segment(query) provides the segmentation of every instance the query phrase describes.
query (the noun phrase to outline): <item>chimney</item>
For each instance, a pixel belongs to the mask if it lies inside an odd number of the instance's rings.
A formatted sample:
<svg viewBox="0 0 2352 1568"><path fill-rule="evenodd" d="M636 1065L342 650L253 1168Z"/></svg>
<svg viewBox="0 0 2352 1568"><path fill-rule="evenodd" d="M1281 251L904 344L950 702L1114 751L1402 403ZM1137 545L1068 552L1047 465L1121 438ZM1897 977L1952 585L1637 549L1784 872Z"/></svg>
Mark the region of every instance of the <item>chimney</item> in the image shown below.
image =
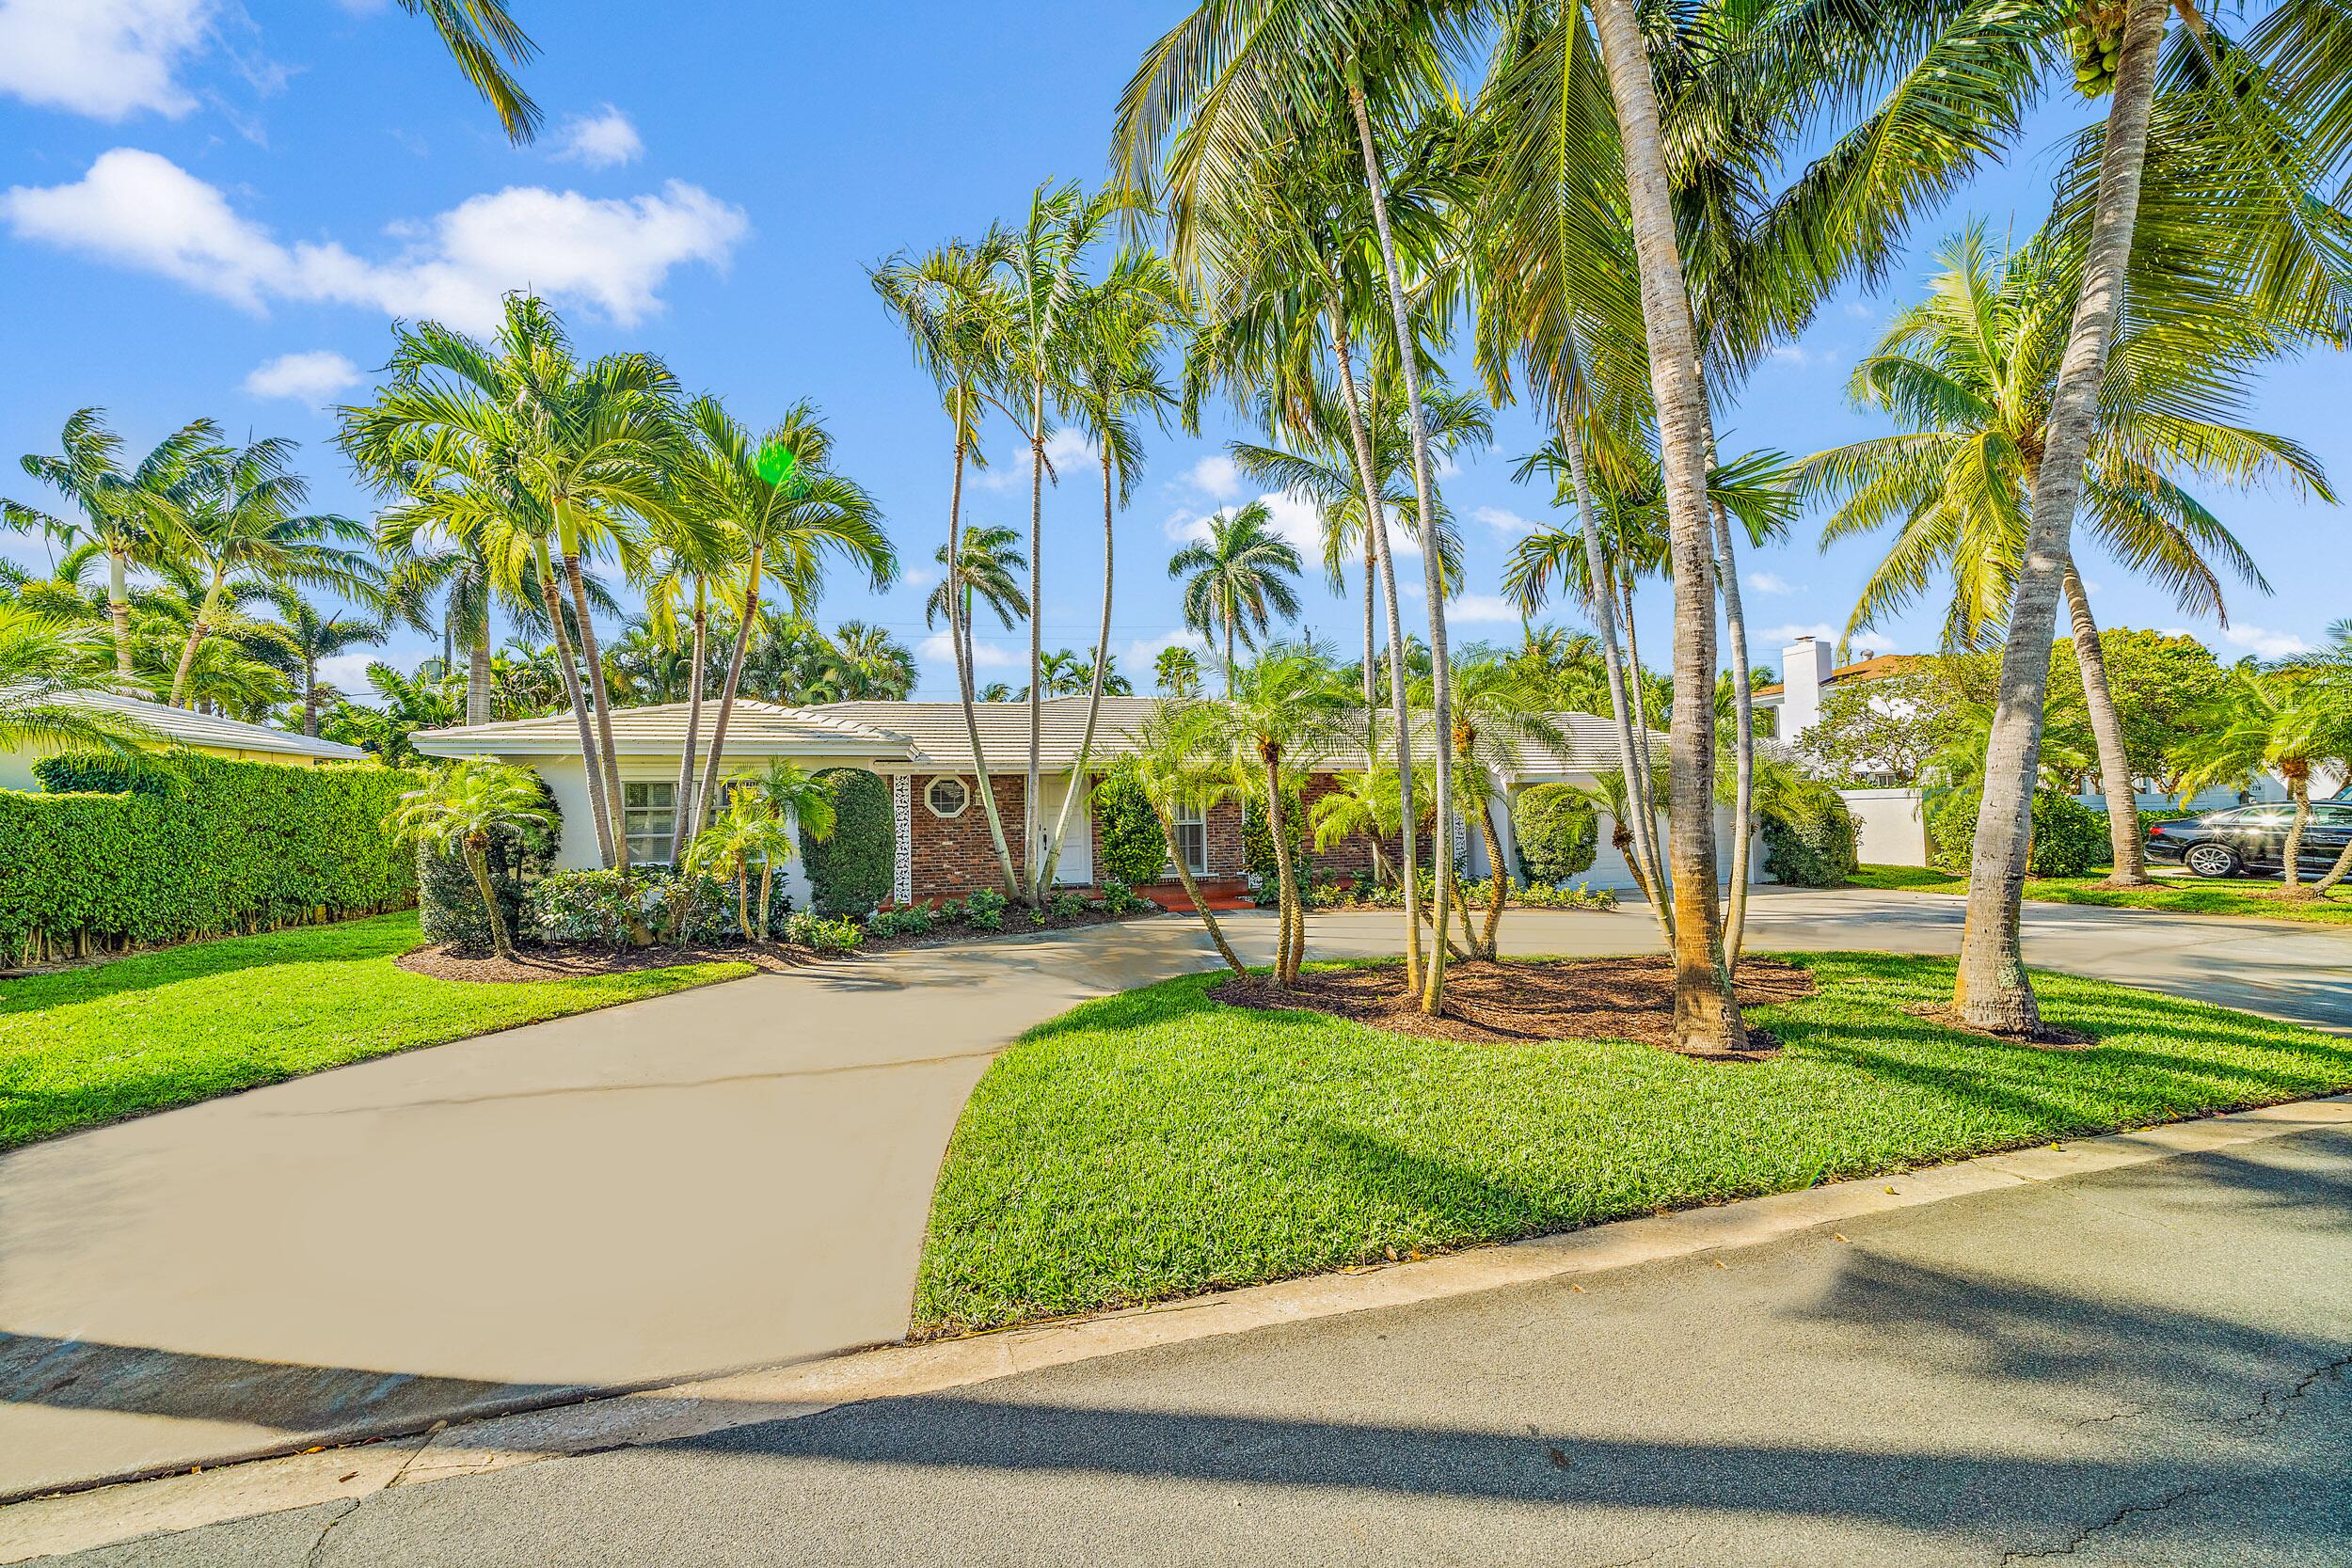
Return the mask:
<svg viewBox="0 0 2352 1568"><path fill-rule="evenodd" d="M1782 665L1784 692L1778 730L1782 737L1792 742L1820 720L1822 689L1833 667L1831 644L1804 635L1784 649Z"/></svg>

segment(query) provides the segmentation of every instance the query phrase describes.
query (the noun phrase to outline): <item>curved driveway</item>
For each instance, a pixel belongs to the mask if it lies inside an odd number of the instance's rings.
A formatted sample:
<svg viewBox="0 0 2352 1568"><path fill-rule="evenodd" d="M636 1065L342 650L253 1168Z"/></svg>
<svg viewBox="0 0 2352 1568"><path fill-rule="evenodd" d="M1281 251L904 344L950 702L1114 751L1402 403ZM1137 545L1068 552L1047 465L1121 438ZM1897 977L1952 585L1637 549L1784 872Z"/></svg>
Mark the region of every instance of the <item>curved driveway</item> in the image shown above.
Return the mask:
<svg viewBox="0 0 2352 1568"><path fill-rule="evenodd" d="M814 965L359 1064L0 1156L0 1496L289 1448L729 1368L787 1361L900 1336L938 1160L964 1099L994 1052L1028 1026L1086 999L1216 961L1195 922L1174 918ZM2352 1030L2352 933L2029 905L2032 960ZM1754 901L1752 947L1955 950L1960 900L1918 894L1764 892ZM1631 952L1652 943L1639 908L1606 914L1515 912L1504 930L1518 952ZM1318 915L1314 951L1335 957L1394 951L1394 915ZM1232 922L1245 950L1270 947L1268 922L1248 914Z"/></svg>

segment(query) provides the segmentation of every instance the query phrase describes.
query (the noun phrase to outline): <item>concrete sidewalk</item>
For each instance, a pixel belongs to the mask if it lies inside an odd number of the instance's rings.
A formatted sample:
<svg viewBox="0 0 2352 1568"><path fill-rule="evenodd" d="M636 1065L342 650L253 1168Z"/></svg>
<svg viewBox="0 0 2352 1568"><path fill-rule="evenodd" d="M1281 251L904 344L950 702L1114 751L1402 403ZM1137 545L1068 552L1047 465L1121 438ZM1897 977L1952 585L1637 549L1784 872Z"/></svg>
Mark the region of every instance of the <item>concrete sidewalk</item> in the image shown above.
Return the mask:
<svg viewBox="0 0 2352 1568"><path fill-rule="evenodd" d="M622 1565L650 1560L961 1568L1036 1563L1466 1564L1975 1568L2016 1562L2285 1568L2352 1561L2352 1129L2299 1132L1847 1218L1757 1245L1170 1344L908 1398L868 1399L663 1443L405 1485L57 1560L110 1568Z"/></svg>
<svg viewBox="0 0 2352 1568"><path fill-rule="evenodd" d="M9 1153L0 1170L0 1497L388 1432L746 1366L781 1363L901 1336L937 1164L962 1103L993 1053L1027 1027L1088 998L1216 963L1196 921L1167 919L830 962L365 1063ZM2032 959L2341 1027L2352 1025L2352 934L2029 905ZM1959 940L1957 899L1851 892L1758 895L1751 946L1951 951ZM1503 929L1515 952L1638 952L1655 941L1646 911L1513 913ZM1395 915L1317 915L1312 948L1321 957L1393 952ZM1270 949L1271 919L1248 913L1231 922L1246 957Z"/></svg>

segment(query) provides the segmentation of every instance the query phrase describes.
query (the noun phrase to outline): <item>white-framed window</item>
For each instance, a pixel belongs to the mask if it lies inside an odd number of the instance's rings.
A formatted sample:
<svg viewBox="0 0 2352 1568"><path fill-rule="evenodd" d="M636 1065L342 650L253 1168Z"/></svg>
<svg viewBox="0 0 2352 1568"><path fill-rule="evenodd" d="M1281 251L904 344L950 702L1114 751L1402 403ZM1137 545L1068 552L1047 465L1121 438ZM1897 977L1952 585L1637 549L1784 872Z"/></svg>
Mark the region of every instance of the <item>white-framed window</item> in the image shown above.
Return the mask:
<svg viewBox="0 0 2352 1568"><path fill-rule="evenodd" d="M622 784L628 863L635 864L668 864L675 825L675 785L674 782L626 782Z"/></svg>
<svg viewBox="0 0 2352 1568"><path fill-rule="evenodd" d="M930 780L924 793L926 806L935 817L953 818L961 816L971 804L971 789L962 779L951 776L939 776Z"/></svg>
<svg viewBox="0 0 2352 1568"><path fill-rule="evenodd" d="M1206 874L1207 815L1205 806L1197 802L1187 802L1179 807L1172 820L1176 846L1184 856L1185 868L1197 876Z"/></svg>

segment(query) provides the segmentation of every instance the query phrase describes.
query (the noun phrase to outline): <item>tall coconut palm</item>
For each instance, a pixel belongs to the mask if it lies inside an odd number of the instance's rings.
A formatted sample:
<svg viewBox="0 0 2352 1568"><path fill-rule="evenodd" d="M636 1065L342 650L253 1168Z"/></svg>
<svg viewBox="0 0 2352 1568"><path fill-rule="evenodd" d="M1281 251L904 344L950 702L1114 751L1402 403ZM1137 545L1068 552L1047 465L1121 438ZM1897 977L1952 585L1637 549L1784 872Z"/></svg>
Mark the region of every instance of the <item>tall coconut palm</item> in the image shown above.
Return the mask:
<svg viewBox="0 0 2352 1568"><path fill-rule="evenodd" d="M757 439L713 398L697 398L686 410L695 447L683 481L697 515L736 533L745 553L735 638L696 801L714 800L728 726L754 630L759 624L759 594L763 575L773 577L796 614L803 614L821 590L827 562L839 556L877 589L889 585L898 572L895 554L882 528L880 509L863 486L831 470L832 440L813 406L803 403L789 410L785 420ZM789 454L788 468L762 459L768 453Z"/></svg>
<svg viewBox="0 0 2352 1568"><path fill-rule="evenodd" d="M1403 386L1419 527L1423 540L1437 539L1437 522L1419 351L1406 266L1388 198L1387 145L1375 120L1408 119L1443 103L1450 87L1442 55L1485 8L1459 0L1359 0L1337 5L1316 0L1206 0L1152 45L1120 98L1113 159L1131 186L1142 188L1155 161L1181 246L1189 213L1213 205L1275 141L1327 119L1327 107L1344 94L1375 238L1397 369ZM1441 571L1424 571L1424 593L1435 669L1432 718L1440 736L1450 729L1450 675ZM1442 1010L1443 943L1433 948L1421 1000L1425 1010ZM1435 772L1439 820L1452 814L1450 770ZM1447 879L1437 881L1441 932Z"/></svg>
<svg viewBox="0 0 2352 1568"><path fill-rule="evenodd" d="M741 536L703 515L689 485L681 484L684 467L668 476L675 493L671 504L649 519L649 539L655 561L645 589L650 627L659 634L675 641L684 620L687 718L674 795L674 827L669 860L674 865L683 860L685 847L701 819L695 774L700 756L700 726L707 682L710 602L714 581L723 583L739 565L735 547Z"/></svg>
<svg viewBox="0 0 2352 1568"><path fill-rule="evenodd" d="M1097 644L1089 670L1087 714L1059 814L1035 871L1034 896L1050 889L1074 808L1082 797L1111 658L1115 525L1118 510L1131 499L1142 467L1141 416L1151 416L1165 429L1177 398L1163 377L1161 362L1167 343L1187 317L1184 298L1165 260L1132 248L1116 257L1104 281L1085 289L1071 308L1069 340L1060 372L1062 404L1095 450L1103 478L1103 578Z"/></svg>
<svg viewBox="0 0 2352 1568"><path fill-rule="evenodd" d="M984 751L976 707L971 591L959 594L947 587L968 566L982 574L970 581L977 590L987 579L981 560L966 550L961 525L965 466L986 464L978 440L982 414L1000 389L1002 345L1010 330L1010 304L999 276L1011 242L999 230L976 245L951 245L918 258L898 255L869 271L869 280L909 337L917 363L932 376L952 428L953 460L946 542L937 556L947 571L936 602L948 620L958 689L976 778L993 777ZM1005 894L1019 895L1019 879L993 790L979 792ZM1025 562L1017 552L1005 549L1007 530L988 530L995 560L1017 571ZM985 593L984 596L1009 630L1006 607L1018 598L1023 615L1030 613L1028 596Z"/></svg>
<svg viewBox="0 0 2352 1568"><path fill-rule="evenodd" d="M956 559L951 562L947 546L942 546L933 555L943 573L926 606L926 626L935 625L943 615L949 621L951 635L968 635L977 609L984 605L1006 631L1030 610L1018 579L1027 562L1020 548L1020 534L1012 529L990 526L963 530ZM968 645L959 649L958 681L969 697L971 662Z"/></svg>
<svg viewBox="0 0 2352 1568"><path fill-rule="evenodd" d="M302 514L309 491L305 479L285 469L294 443L271 437L236 449L213 449L191 459L168 543L201 578L201 596L189 626L167 697L174 706L184 703L190 672L203 641L216 629L233 579L266 588L302 586L329 589L358 599L374 594L382 577L370 556L343 546L368 543L372 536L366 526L338 514Z"/></svg>
<svg viewBox="0 0 2352 1568"><path fill-rule="evenodd" d="M488 870L487 850L492 839L500 833L548 829L550 820L541 804L542 785L529 771L485 757L459 758L419 789L404 795L394 816L397 830L432 850L455 845L473 878L477 894L484 905L497 958L513 958L512 938Z"/></svg>
<svg viewBox="0 0 2352 1568"><path fill-rule="evenodd" d="M61 518L21 502L0 499L0 522L15 531L39 531L61 543L96 543L107 560L107 610L112 621L116 675L127 684L133 676L128 573L134 566L151 566L167 552L167 538L179 514L178 492L193 458L222 444L221 429L211 420L195 420L159 440L133 467L122 467L123 440L106 425L103 408L85 406L66 420L57 455L25 454L19 461L25 474L49 485L81 515Z"/></svg>
<svg viewBox="0 0 2352 1568"><path fill-rule="evenodd" d="M1168 576L1183 584L1184 624L1207 638L1221 640L1227 698L1236 692L1235 644L1252 649L1277 615L1288 621L1299 613L1299 602L1292 581L1303 569L1297 550L1271 529L1271 512L1263 501L1254 501L1207 519L1208 538L1184 546L1168 562Z"/></svg>
<svg viewBox="0 0 2352 1568"><path fill-rule="evenodd" d="M1232 795L1232 769L1217 749L1216 713L1205 705L1182 697L1161 700L1126 737L1136 781L1152 806L1180 881L1221 958L1237 976L1248 973L1198 885L1175 832L1176 818L1192 812L1205 813Z"/></svg>
<svg viewBox="0 0 2352 1568"><path fill-rule="evenodd" d="M2027 529L2027 502L2046 441L2049 406L2067 325L2063 261L2046 239L1997 258L1974 228L1946 243L1928 299L1899 313L1873 353L1858 363L1848 388L1857 404L1891 414L1902 434L1850 444L1808 460L1808 484L1843 502L1825 526L1822 544L1896 525L1893 546L1864 586L1847 637L1907 605L1942 575L1952 582L1944 633L1947 647L1978 647L2005 622ZM2277 481L2325 499L2330 494L2315 458L2294 442L2238 424L2249 392L2240 367L2283 346L2273 323L2222 302L2196 322L2129 321L2114 341L2088 449L2082 519L2112 555L2169 587L2182 610L2225 620L2224 573L2267 590L2249 555L2217 517L2179 483L2193 475L2234 485ZM2071 552L2060 573L2108 810L2116 885L2146 885L2134 783L2087 593Z"/></svg>

